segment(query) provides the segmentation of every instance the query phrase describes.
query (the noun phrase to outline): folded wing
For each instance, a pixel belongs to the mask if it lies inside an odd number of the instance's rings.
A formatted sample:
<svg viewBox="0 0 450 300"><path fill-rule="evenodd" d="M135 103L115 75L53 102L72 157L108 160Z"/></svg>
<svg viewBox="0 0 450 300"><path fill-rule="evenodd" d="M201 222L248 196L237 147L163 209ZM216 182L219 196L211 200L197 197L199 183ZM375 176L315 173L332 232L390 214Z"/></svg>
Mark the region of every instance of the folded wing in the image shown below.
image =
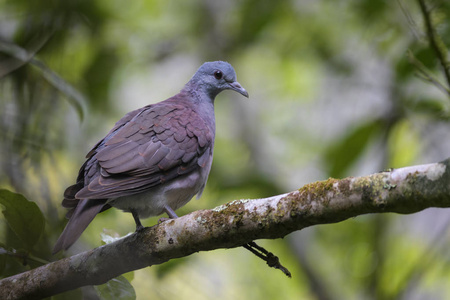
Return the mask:
<svg viewBox="0 0 450 300"><path fill-rule="evenodd" d="M109 134L90 151L88 160L84 166L84 186L76 194L75 199L107 199L130 195L143 192L166 182L196 171L200 168L205 167L212 156L213 132L195 112L185 106L177 105L167 105L163 102L152 106L145 107L130 120L120 126L116 126Z"/></svg>

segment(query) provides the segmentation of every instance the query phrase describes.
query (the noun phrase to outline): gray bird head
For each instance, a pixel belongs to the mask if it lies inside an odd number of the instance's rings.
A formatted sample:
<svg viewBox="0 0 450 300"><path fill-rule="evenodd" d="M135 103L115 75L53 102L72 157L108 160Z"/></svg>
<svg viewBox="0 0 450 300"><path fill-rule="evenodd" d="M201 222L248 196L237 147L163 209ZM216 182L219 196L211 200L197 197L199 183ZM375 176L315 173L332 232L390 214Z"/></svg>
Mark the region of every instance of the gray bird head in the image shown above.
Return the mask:
<svg viewBox="0 0 450 300"><path fill-rule="evenodd" d="M191 79L186 86L200 90L206 93L213 99L222 91L227 89L236 91L237 92L248 98L249 96L247 91L237 82L235 70L233 68L229 63L221 61L217 61L213 62L206 62L200 67Z"/></svg>

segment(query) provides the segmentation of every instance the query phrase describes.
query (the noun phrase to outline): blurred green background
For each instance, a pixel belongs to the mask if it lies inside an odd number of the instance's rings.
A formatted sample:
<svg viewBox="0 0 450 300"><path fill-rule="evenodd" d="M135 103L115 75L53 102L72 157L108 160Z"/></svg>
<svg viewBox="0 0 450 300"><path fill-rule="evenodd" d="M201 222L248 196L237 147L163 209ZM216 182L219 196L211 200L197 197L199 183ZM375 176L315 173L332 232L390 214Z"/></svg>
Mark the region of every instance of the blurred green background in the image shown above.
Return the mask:
<svg viewBox="0 0 450 300"><path fill-rule="evenodd" d="M82 0L0 1L0 187L22 194L43 212L42 229L32 243L18 239L3 216L0 217L0 246L11 253L22 253L27 259L0 254L0 277L6 277L61 257L52 257L50 251L66 222L60 203L64 189L73 183L86 153L126 112L167 98L178 92L204 61L225 60L234 65L239 81L249 92L250 100L227 91L216 98L217 131L213 166L206 190L200 200L194 200L176 213L183 215L195 210L212 208L235 199L268 197L294 190L307 183L332 177L360 176L396 167L440 161L450 156L450 95L438 82L449 88L436 55L429 45L418 1L345 0L285 1L245 0L240 1ZM293 233L282 240L267 240L258 242L277 255L294 276L290 280L242 248L201 253L127 274L133 288L124 281L116 281L120 296L106 286L75 291L54 299L133 299L133 292L139 299L447 299L450 294L450 216L447 209L429 209L413 215L367 215L336 224L317 226ZM135 230L132 216L113 209L99 215L66 256L102 245L101 233L120 237ZM450 3L445 0L427 1L435 28L444 48L450 46ZM144 220L144 226L155 225L157 218Z"/></svg>

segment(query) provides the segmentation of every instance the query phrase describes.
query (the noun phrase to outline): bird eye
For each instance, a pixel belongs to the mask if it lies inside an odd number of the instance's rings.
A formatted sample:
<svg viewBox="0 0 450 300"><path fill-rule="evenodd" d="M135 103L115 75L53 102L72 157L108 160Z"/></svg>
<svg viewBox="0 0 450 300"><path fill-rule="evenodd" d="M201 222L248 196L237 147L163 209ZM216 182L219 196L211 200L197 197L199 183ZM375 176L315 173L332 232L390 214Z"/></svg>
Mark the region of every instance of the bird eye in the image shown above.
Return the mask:
<svg viewBox="0 0 450 300"><path fill-rule="evenodd" d="M218 80L222 79L223 75L223 73L221 71L217 70L214 72L214 77Z"/></svg>

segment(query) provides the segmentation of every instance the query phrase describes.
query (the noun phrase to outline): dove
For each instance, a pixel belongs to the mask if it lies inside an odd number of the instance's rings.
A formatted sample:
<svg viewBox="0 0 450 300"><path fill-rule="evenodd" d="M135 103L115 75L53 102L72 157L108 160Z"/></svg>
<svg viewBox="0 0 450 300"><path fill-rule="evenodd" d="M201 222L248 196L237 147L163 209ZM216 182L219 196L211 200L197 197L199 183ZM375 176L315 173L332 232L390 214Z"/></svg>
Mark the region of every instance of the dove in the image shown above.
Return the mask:
<svg viewBox="0 0 450 300"><path fill-rule="evenodd" d="M87 154L85 162L80 169L75 184L65 190L62 205L69 210L66 216L69 220L65 228L54 246L53 253L68 249L81 235L97 214L113 207L132 214L136 224L136 232L144 229L140 220L165 213L171 218L177 218L175 211L190 201L196 194L199 199L206 184L212 163L215 134L215 125L214 102L217 95L224 90L232 90L248 98L248 92L238 83L234 68L226 61L205 62L184 86L179 93L165 100L130 112L120 119L104 138L97 143Z"/></svg>

